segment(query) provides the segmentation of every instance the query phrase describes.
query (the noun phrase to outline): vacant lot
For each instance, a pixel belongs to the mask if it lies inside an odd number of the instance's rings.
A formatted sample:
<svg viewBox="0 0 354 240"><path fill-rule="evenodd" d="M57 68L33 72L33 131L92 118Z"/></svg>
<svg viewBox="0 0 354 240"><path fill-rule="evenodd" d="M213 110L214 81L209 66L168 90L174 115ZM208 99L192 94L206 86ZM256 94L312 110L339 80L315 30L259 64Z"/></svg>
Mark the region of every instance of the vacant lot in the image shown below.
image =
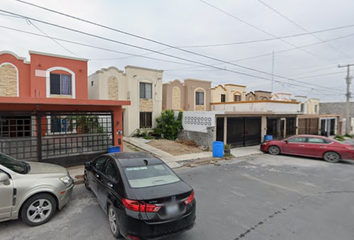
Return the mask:
<svg viewBox="0 0 354 240"><path fill-rule="evenodd" d="M193 146L189 146L176 141L168 140L164 139L160 139L158 140L152 140L148 143L149 145L154 147L171 154L176 156L179 155L190 154L195 153L204 152L197 147Z"/></svg>

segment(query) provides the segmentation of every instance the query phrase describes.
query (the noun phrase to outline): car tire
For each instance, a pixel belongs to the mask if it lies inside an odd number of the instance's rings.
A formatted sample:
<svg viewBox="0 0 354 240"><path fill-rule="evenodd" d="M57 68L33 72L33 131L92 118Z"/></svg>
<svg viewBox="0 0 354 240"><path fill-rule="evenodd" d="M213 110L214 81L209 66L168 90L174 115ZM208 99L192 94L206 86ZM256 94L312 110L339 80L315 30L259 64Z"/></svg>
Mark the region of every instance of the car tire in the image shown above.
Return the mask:
<svg viewBox="0 0 354 240"><path fill-rule="evenodd" d="M90 191L92 191L89 185L89 183L87 177L87 173L85 170L84 177L84 184L86 189Z"/></svg>
<svg viewBox="0 0 354 240"><path fill-rule="evenodd" d="M332 163L336 163L340 161L341 160L341 156L338 153L334 152L326 152L324 155L324 160L327 162Z"/></svg>
<svg viewBox="0 0 354 240"><path fill-rule="evenodd" d="M268 149L268 153L270 153L272 155L279 155L281 152L280 148L277 146L270 146Z"/></svg>
<svg viewBox="0 0 354 240"><path fill-rule="evenodd" d="M37 226L45 223L48 222L55 212L56 210L57 205L56 201L52 195L45 193L40 193L42 194L38 194L31 197L26 201L22 207L21 212L21 217L24 222L28 225L33 226Z"/></svg>
<svg viewBox="0 0 354 240"><path fill-rule="evenodd" d="M122 236L119 229L118 225L117 214L111 203L108 208L108 214L107 214L110 227L112 233L115 238L121 238Z"/></svg>

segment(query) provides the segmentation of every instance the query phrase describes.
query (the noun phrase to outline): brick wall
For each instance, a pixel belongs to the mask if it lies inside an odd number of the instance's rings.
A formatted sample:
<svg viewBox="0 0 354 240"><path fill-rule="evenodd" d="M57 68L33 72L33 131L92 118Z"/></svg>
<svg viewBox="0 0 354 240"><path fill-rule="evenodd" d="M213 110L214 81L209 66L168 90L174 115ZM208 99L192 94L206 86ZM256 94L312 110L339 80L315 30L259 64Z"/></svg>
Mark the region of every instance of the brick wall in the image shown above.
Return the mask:
<svg viewBox="0 0 354 240"><path fill-rule="evenodd" d="M152 99L140 99L140 103L139 108L140 106L140 112L153 112L153 103Z"/></svg>

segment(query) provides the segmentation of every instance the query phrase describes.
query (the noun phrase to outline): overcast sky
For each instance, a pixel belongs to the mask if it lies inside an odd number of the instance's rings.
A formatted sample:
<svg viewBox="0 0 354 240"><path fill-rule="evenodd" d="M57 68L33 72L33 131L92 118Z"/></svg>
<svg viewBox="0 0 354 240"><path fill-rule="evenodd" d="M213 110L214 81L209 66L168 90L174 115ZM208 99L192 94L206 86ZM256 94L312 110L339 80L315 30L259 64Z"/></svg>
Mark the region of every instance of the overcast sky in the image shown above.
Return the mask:
<svg viewBox="0 0 354 240"><path fill-rule="evenodd" d="M255 90L271 91L272 87L272 54L274 50L274 75L273 92L287 92L297 95L319 98L323 101L345 101L345 82L346 68L338 68L338 64L354 63L354 2L350 0L198 0L124 0L63 0L57 1L31 0L22 0L44 7L140 36L206 56L210 58L195 55L96 26L66 17L13 0L0 0L0 10L22 15L109 39L156 51L179 58L178 59L89 36L19 17L14 17L0 11L0 51L7 50L30 60L28 51L31 50L89 59L89 75L100 69L115 66L122 70L128 65L164 70L163 82L179 79L193 78L212 81L212 86L228 83L246 85L248 91ZM104 50L79 45L14 31L1 27L7 27L106 49ZM344 28L312 34L308 33L343 27ZM299 36L279 39L279 37L299 35ZM244 42L269 39L252 43ZM204 46L207 45L219 45L233 43L221 46ZM202 64L211 65L207 67Z"/></svg>

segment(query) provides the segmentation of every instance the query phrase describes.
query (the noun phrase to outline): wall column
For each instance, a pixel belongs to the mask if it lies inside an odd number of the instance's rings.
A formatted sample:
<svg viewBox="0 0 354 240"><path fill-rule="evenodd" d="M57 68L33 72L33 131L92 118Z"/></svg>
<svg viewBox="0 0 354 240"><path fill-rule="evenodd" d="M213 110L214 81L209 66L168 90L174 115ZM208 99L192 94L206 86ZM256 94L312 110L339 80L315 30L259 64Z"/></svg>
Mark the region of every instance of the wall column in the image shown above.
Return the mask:
<svg viewBox="0 0 354 240"><path fill-rule="evenodd" d="M263 138L267 133L267 118L266 116L262 116L261 123L261 142L263 142Z"/></svg>
<svg viewBox="0 0 354 240"><path fill-rule="evenodd" d="M227 144L227 118L229 118L225 116L224 119L224 144Z"/></svg>
<svg viewBox="0 0 354 240"><path fill-rule="evenodd" d="M114 137L114 146L118 146L120 147L122 152L123 152L123 129L122 108L123 107L119 106L113 109L112 108L113 120L112 124L113 128L113 133L112 133Z"/></svg>

